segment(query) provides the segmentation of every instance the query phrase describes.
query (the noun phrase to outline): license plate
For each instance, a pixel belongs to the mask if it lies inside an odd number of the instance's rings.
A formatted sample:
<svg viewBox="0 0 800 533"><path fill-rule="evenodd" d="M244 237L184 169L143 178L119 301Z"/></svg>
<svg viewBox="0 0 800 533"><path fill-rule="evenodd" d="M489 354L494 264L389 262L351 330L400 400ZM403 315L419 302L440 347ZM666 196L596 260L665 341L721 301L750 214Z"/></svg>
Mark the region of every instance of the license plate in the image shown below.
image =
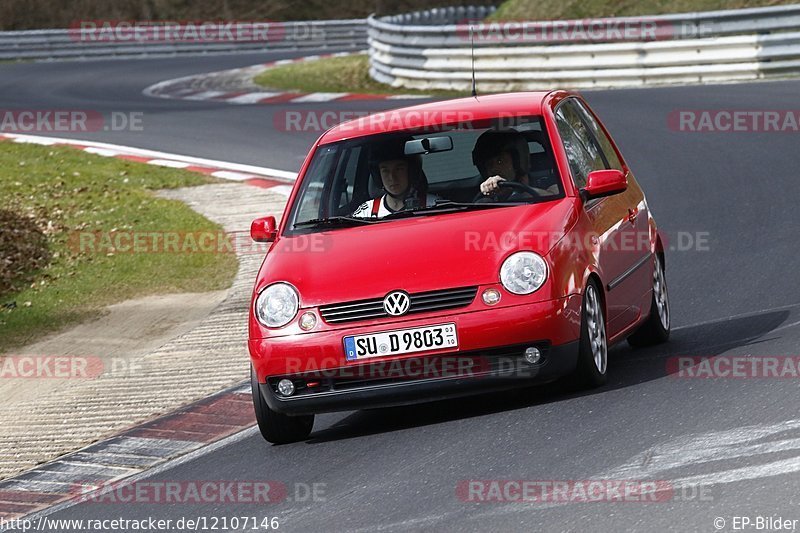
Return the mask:
<svg viewBox="0 0 800 533"><path fill-rule="evenodd" d="M375 357L380 357L405 354L438 349L457 348L458 344L455 323L444 324L354 336L344 337L346 360L351 361Z"/></svg>

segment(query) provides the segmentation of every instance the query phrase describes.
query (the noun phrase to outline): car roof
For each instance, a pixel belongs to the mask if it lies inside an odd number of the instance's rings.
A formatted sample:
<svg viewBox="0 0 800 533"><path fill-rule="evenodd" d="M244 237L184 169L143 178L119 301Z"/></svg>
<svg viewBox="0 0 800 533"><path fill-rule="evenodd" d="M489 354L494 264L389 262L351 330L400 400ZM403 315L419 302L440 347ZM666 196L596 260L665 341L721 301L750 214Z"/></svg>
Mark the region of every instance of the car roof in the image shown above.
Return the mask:
<svg viewBox="0 0 800 533"><path fill-rule="evenodd" d="M553 91L537 91L496 94L439 101L377 113L345 122L330 129L319 139L319 144L326 144L356 137L448 123L483 120L506 116L541 115L543 99Z"/></svg>

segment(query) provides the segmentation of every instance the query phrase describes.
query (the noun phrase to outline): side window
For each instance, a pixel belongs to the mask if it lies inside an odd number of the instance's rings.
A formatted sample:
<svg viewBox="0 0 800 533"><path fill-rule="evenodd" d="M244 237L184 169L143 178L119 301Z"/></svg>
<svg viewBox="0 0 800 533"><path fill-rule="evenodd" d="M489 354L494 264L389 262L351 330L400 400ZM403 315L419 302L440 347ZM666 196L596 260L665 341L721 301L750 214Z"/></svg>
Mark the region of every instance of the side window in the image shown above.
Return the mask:
<svg viewBox="0 0 800 533"><path fill-rule="evenodd" d="M359 158L362 150L360 146L355 146L345 152L339 163L339 168L337 168L337 180L334 186L334 203L336 206L336 213L341 213L350 209L353 199L356 179L358 171Z"/></svg>
<svg viewBox="0 0 800 533"><path fill-rule="evenodd" d="M620 170L624 170L611 141L597 122L582 102L573 99L569 103L574 103L574 107L588 125L592 133L599 144L610 168Z"/></svg>
<svg viewBox="0 0 800 533"><path fill-rule="evenodd" d="M580 116L570 104L569 99L557 109L556 116L556 122L568 159L574 183L579 188L584 187L589 173L594 170L601 170L606 168L606 163L600 150Z"/></svg>
<svg viewBox="0 0 800 533"><path fill-rule="evenodd" d="M309 220L322 216L322 195L324 184L333 165L336 165L339 157L339 151L337 147L327 146L323 146L318 149L318 153L315 157L310 168L306 173L307 177L304 181L303 188L299 193L304 200L301 204L294 204L298 206L293 221L302 220Z"/></svg>

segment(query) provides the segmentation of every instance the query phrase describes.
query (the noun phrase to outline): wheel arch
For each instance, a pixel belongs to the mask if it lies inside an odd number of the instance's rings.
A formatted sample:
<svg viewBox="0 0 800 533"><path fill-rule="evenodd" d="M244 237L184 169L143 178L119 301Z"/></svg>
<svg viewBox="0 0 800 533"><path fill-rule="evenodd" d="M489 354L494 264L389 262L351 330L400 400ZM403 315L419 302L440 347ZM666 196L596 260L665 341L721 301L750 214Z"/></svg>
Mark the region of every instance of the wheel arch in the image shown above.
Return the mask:
<svg viewBox="0 0 800 533"><path fill-rule="evenodd" d="M665 253L663 243L661 237L660 232L657 232L656 236L656 240L654 252L659 258L661 262L662 267L666 272L666 268Z"/></svg>
<svg viewBox="0 0 800 533"><path fill-rule="evenodd" d="M586 278L584 285L584 287L587 286L590 280L594 281L597 287L598 291L598 295L600 298L603 311L603 318L607 325L608 319L608 313L606 300L605 287L599 275L596 271L591 271ZM585 294L585 287L584 292Z"/></svg>

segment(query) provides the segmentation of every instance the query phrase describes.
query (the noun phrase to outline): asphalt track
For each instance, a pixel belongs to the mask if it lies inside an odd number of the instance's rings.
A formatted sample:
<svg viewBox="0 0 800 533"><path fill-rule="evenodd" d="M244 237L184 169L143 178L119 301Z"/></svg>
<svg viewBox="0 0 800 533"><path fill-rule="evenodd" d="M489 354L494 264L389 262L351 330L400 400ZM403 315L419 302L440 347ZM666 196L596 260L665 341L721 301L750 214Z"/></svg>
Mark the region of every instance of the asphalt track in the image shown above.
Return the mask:
<svg viewBox="0 0 800 533"><path fill-rule="evenodd" d="M682 379L668 373L668 359L674 356L797 355L800 344L800 286L798 282L798 133L689 133L670 130L666 116L677 109L799 109L800 80L749 84L585 92L585 97L609 127L646 192L653 214L676 246L680 233L705 239L701 247L666 252L674 329L670 344L646 351L620 346L611 352L609 385L583 394L548 388L384 410L319 415L311 439L295 445L267 446L253 430L185 460L148 473L147 480L274 480L288 485L324 483L324 499L266 504L82 504L57 511L49 518L159 518L243 516L279 517L282 531L325 531L334 530L715 531L714 518L725 518L724 531L733 531L733 516L800 518L800 417L798 413L798 379ZM156 100L140 95L145 86L168 78L276 59L274 53L247 56L0 65L0 100L3 108L144 111L144 132L99 132L83 138L296 171L316 132L296 133L277 131L272 118L286 106L234 106L220 103ZM575 503L552 505L461 501L455 489L463 480L595 480L600 479L666 479L680 489L669 502ZM399 105L397 101L294 105L292 109L373 110Z"/></svg>

